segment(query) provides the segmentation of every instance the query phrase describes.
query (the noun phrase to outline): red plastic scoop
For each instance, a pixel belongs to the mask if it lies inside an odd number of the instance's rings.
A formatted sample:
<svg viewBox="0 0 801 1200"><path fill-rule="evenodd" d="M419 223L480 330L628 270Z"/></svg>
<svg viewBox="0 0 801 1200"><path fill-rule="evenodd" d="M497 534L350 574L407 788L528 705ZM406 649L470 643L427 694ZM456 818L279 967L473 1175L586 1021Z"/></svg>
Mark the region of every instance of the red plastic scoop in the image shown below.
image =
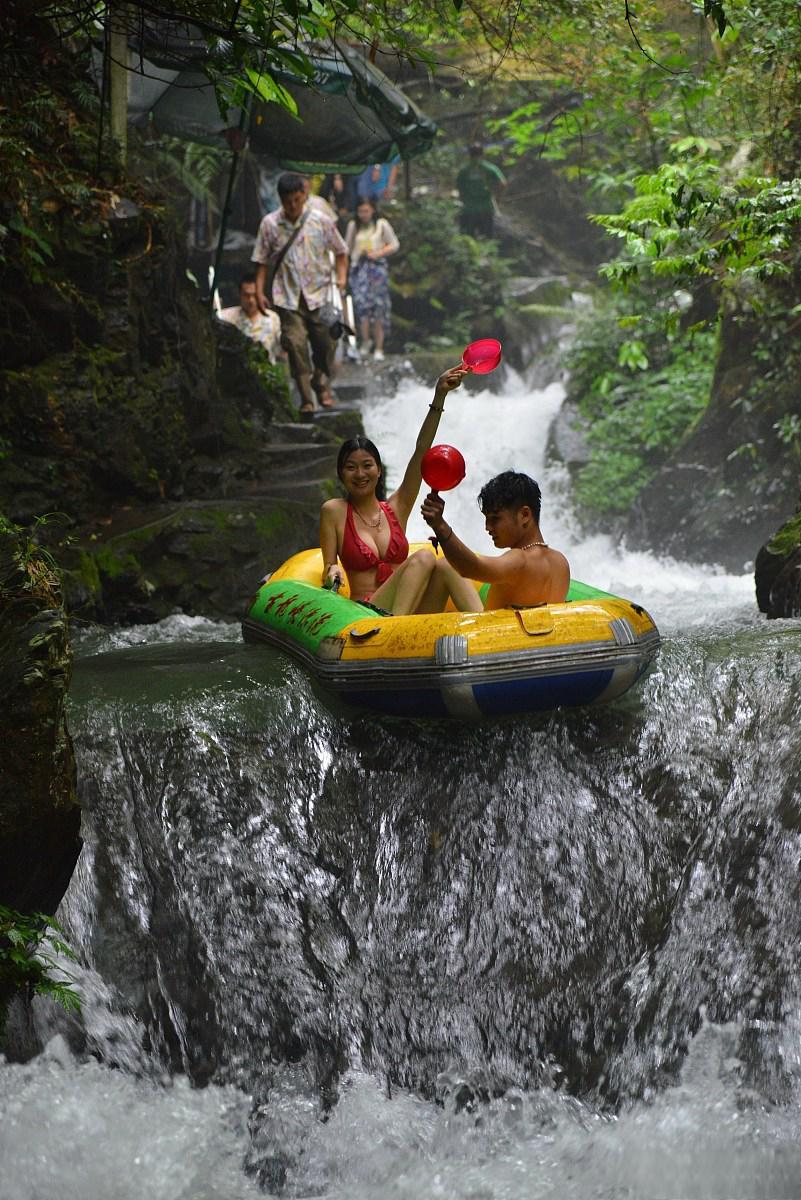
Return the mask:
<svg viewBox="0 0 801 1200"><path fill-rule="evenodd" d="M457 486L464 478L466 471L465 461L459 450L445 443L431 447L424 455L421 464L422 477L431 488L437 491L445 491L450 490Z"/></svg>
<svg viewBox="0 0 801 1200"><path fill-rule="evenodd" d="M480 339L467 346L462 357L463 364L474 373L481 374L488 373L497 368L501 361L502 353L501 343L495 339Z"/></svg>

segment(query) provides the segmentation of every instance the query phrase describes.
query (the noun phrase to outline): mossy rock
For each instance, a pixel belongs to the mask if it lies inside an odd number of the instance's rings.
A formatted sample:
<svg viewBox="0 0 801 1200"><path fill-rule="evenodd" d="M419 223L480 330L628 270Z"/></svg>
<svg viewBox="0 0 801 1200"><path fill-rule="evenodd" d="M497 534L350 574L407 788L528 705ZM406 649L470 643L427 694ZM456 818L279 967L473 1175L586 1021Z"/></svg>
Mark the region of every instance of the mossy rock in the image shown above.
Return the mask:
<svg viewBox="0 0 801 1200"><path fill-rule="evenodd" d="M63 607L58 573L27 536L0 517L0 587L4 602L0 611L0 684L3 694L0 753L0 903L20 911L53 913L64 893L80 849L76 772L72 746L66 723L65 706L71 670L71 654L67 616Z"/></svg>
<svg viewBox="0 0 801 1200"><path fill-rule="evenodd" d="M177 610L218 619L238 619L260 578L298 550L317 544L319 503L324 499L322 486L314 503L290 499L256 497L197 505L188 503L164 513L164 517L81 550L82 578L93 577L85 559L91 559L100 587L81 614L115 623L150 622L159 620Z"/></svg>
<svg viewBox="0 0 801 1200"><path fill-rule="evenodd" d="M796 617L801 616L801 510L778 530L766 545L760 549L755 565L755 582L758 607L771 618Z"/></svg>

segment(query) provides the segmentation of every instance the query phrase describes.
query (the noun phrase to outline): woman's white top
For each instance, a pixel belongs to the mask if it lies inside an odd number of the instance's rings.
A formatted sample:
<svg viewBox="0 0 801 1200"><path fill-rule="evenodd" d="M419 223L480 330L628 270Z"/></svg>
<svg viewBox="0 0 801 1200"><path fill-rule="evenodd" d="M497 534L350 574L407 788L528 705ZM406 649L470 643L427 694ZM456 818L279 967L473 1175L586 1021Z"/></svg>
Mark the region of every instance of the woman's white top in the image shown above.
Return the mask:
<svg viewBox="0 0 801 1200"><path fill-rule="evenodd" d="M382 251L386 253L394 253L399 247L399 241L389 221L381 217L367 226L358 226L355 220L351 220L347 227L345 239L350 257L350 265L354 266L364 255L371 251Z"/></svg>

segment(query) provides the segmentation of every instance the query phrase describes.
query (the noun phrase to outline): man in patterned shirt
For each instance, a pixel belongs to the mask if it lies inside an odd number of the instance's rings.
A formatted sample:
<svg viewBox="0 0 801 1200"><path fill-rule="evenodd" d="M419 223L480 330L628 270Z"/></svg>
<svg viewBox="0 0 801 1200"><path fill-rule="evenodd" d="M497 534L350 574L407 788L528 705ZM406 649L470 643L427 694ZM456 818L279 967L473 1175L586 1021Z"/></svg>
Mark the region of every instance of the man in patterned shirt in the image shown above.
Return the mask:
<svg viewBox="0 0 801 1200"><path fill-rule="evenodd" d="M244 334L261 345L268 355L271 362L277 362L280 352L280 342L281 330L279 316L272 310L263 313L259 310L256 293L256 282L254 274L241 278L239 290L240 305L223 308L218 314L219 318L234 325Z"/></svg>
<svg viewBox="0 0 801 1200"><path fill-rule="evenodd" d="M256 293L259 310L265 314L271 306L279 314L281 325L281 344L288 353L290 371L300 393L302 414L314 412L314 394L323 408L334 404L329 385L334 363L335 345L327 326L319 317L318 310L330 301L331 257L335 264L337 285L343 293L347 287L348 265L347 249L333 219L308 202L303 176L286 172L278 180L278 192L282 207L262 218L252 256L256 265ZM270 269L280 251L300 225L300 232L281 261L269 287Z"/></svg>

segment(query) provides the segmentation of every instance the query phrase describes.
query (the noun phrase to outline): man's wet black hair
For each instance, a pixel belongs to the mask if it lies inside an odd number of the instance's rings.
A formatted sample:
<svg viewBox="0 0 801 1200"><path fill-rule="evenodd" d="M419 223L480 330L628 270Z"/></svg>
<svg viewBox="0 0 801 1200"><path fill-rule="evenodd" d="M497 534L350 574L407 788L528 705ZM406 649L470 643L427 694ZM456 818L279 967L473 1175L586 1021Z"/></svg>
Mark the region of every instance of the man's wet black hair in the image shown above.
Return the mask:
<svg viewBox="0 0 801 1200"><path fill-rule="evenodd" d="M254 273L249 273L242 276L239 281L239 288L245 285L256 284L256 277Z"/></svg>
<svg viewBox="0 0 801 1200"><path fill-rule="evenodd" d="M522 473L511 471L505 471L488 481L481 490L478 496L478 503L483 515L507 508L517 511L525 504L531 509L535 522L539 523L541 507L541 492L538 484L530 477Z"/></svg>
<svg viewBox="0 0 801 1200"><path fill-rule="evenodd" d="M291 172L286 172L281 175L277 182L277 189L279 197L282 199L286 196L301 191L305 191L305 180L303 176L299 174Z"/></svg>
<svg viewBox="0 0 801 1200"><path fill-rule="evenodd" d="M380 474L376 489L376 497L380 500L385 500L385 489L384 470L379 451L373 442L363 435L357 435L344 442L340 448L337 459L337 474L341 481L344 463L350 454L357 450L364 450L374 458L378 466Z"/></svg>

